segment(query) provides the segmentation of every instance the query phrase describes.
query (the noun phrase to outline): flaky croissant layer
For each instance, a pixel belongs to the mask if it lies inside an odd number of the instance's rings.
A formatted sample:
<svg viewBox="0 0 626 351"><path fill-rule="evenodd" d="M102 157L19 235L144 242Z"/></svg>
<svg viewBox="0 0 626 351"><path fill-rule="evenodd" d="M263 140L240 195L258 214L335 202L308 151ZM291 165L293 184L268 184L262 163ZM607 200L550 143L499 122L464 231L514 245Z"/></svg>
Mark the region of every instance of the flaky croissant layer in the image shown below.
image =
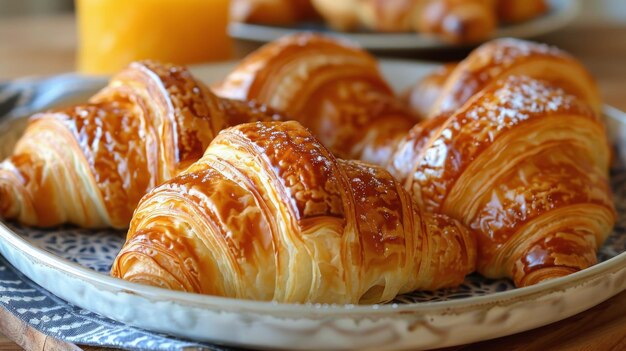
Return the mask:
<svg viewBox="0 0 626 351"><path fill-rule="evenodd" d="M584 66L576 59L567 53L557 48L544 44L510 38L503 38L487 42L471 52L469 56L448 72L448 76L441 87L440 94L434 103L430 112L431 117L446 113L451 113L460 108L474 95L490 85L510 76L525 76L546 81L558 87L588 103L597 114L601 113L601 99L596 83Z"/></svg>
<svg viewBox="0 0 626 351"><path fill-rule="evenodd" d="M611 152L602 120L585 101L545 82L526 77L511 76L489 85L452 114L429 120L415 127L400 144L388 167L403 183L423 209L447 214L462 221L478 235L478 271L489 278L511 277L519 287L578 271L596 263L596 252L615 224L615 213L608 178Z"/></svg>
<svg viewBox="0 0 626 351"><path fill-rule="evenodd" d="M250 56L221 84L219 92L232 97L260 99L299 118L335 153L385 166L402 183L424 210L444 213L461 221L477 233L478 241L478 271L489 277L509 277L520 287L587 268L596 262L595 254L616 221L608 183L609 146L600 115L602 105L596 84L582 64L567 53L550 46L514 39L498 39L480 46L459 64L436 72L415 88L411 105L428 120L409 128L410 115L388 108L389 94L384 92L376 68L364 53L335 40L309 35L296 35L268 45ZM357 70L340 69L348 63Z"/></svg>
<svg viewBox="0 0 626 351"><path fill-rule="evenodd" d="M183 67L147 62L137 62L115 76L108 85L87 103L56 111L37 114L33 117L10 157L0 164L0 217L15 219L25 224L44 227L70 223L85 227L127 227L135 207L141 197L150 189L175 175L199 158L219 130L237 123L275 119L275 113L254 104L218 98L199 82Z"/></svg>
<svg viewBox="0 0 626 351"><path fill-rule="evenodd" d="M474 270L476 248L473 235L459 223L443 215L421 213L398 182L382 168L355 161L337 160L298 122L242 124L221 132L208 148L203 157L180 175L158 187L143 198L134 215L125 245L113 265L112 275L131 281L177 290L239 298L285 302L355 303L375 303L391 300L398 294L418 289L436 289L460 284L466 275Z"/></svg>
<svg viewBox="0 0 626 351"><path fill-rule="evenodd" d="M308 33L301 33L282 38L264 46L247 57L214 90L219 96L235 99L258 101L285 113L311 130L316 137L338 157L379 163L388 159L395 143L418 121L395 95L382 76L375 58L366 52L336 39Z"/></svg>

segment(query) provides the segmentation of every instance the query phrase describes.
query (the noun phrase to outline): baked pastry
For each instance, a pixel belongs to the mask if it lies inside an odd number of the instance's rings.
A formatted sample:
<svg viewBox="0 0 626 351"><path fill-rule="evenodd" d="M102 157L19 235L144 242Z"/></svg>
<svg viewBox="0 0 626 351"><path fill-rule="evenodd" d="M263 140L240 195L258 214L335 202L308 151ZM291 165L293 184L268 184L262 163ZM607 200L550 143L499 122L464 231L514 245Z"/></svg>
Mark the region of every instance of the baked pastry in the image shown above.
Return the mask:
<svg viewBox="0 0 626 351"><path fill-rule="evenodd" d="M416 17L415 27L418 32L434 34L437 35L445 41L452 43L473 43L489 39L495 31L498 23L492 0L413 0L413 2L425 2L424 9L415 11L419 11L419 17Z"/></svg>
<svg viewBox="0 0 626 351"><path fill-rule="evenodd" d="M201 157L203 152L218 131L232 124L276 118L274 112L253 104L220 99L199 82L183 67L146 62L132 64L125 70L115 76L108 85L87 103L33 116L24 134L15 147L13 155L0 164L0 216L6 219L15 219L27 225L45 227L68 223L86 227L127 227L134 209L139 200L148 190L174 176Z"/></svg>
<svg viewBox="0 0 626 351"><path fill-rule="evenodd" d="M304 20L314 19L318 17L317 13L313 7L310 0L232 0L230 10L231 20L237 22L253 23L271 25L291 25Z"/></svg>
<svg viewBox="0 0 626 351"><path fill-rule="evenodd" d="M425 211L441 212L461 221L476 232L478 237L478 270L489 278L512 278L518 286L528 285L583 269L595 263L595 254L614 224L615 217L608 180L610 150L599 113L601 104L596 85L590 75L577 60L557 49L544 45L511 39L501 39L483 45L449 72L433 109L432 118L417 125L408 132L399 127L390 138L377 139L389 144L374 144L385 151L385 157L365 157L366 153L346 153L386 167L412 194ZM309 94L300 94L304 87L316 91L318 85L325 87L317 95L328 94L327 85L317 84L316 80L336 75L321 71L311 75L307 62L327 62L315 55L324 49L311 50L309 41L319 39L306 36L305 40L270 46L253 55L249 62L236 70L224 83L243 98L258 98L301 118L303 122L324 121L328 113L308 114L318 106L329 105L318 101L302 112L294 107L302 103L297 98L309 99ZM362 128L350 128L341 134L345 140L351 140L370 125L386 125L386 119L368 121L373 115L365 115ZM357 109L366 104L352 100L351 104ZM319 139L332 147L335 139ZM355 51L350 48L340 49L335 41L333 50ZM327 54L335 63L339 60Z"/></svg>
<svg viewBox="0 0 626 351"><path fill-rule="evenodd" d="M354 30L361 26L375 31L388 32L401 32L414 31L435 34L447 41L457 43L473 42L486 39L492 34L498 24L493 0L340 0L312 0L314 6L330 25L336 29L344 31Z"/></svg>
<svg viewBox="0 0 626 351"><path fill-rule="evenodd" d="M415 115L422 119L433 117L430 113L431 113L437 100L441 94L443 87L451 73L453 72L457 65L456 63L448 63L436 69L425 77L417 82L406 90L402 95L402 99Z"/></svg>
<svg viewBox="0 0 626 351"><path fill-rule="evenodd" d="M595 82L584 66L575 58L563 51L551 46L517 39L506 38L491 41L482 45L473 51L451 72L442 88L442 91L429 115L435 116L441 113L449 113L459 108L471 97L487 86L511 75L523 75L552 82L569 93L575 95L588 103L598 115L601 111L601 99Z"/></svg>
<svg viewBox="0 0 626 351"><path fill-rule="evenodd" d="M503 22L513 23L526 21L544 14L549 9L546 0L496 0L496 9L499 20Z"/></svg>
<svg viewBox="0 0 626 351"><path fill-rule="evenodd" d="M325 0L311 0L312 3L317 12L322 16L326 23L334 29L340 31L351 31L357 29L361 24L359 13L359 7L362 0L341 0L337 1Z"/></svg>
<svg viewBox="0 0 626 351"><path fill-rule="evenodd" d="M447 117L446 115L426 121L426 125L417 125L400 145L388 168L406 187L423 210L444 213L461 221L476 233L478 252L477 271L489 278L511 278L517 286L526 286L581 270L596 263L596 252L610 232L615 222L615 212L608 180L611 152L602 120L585 101L545 82L522 76L510 76L490 84Z"/></svg>
<svg viewBox="0 0 626 351"><path fill-rule="evenodd" d="M442 90L429 114L430 119L415 126L399 145L387 165L390 172L404 184L424 210L442 212L460 220L478 234L478 272L490 278L511 277L517 286L525 286L587 268L596 262L596 252L614 225L615 217L608 180L610 149L601 118L601 102L596 84L583 66L568 54L550 46L512 39L500 39L482 45L451 70L442 70L418 84L416 90ZM531 77L544 79L536 82Z"/></svg>
<svg viewBox="0 0 626 351"><path fill-rule="evenodd" d="M377 303L391 300L398 294L418 289L436 289L460 284L466 275L474 270L475 256L474 236L461 224L443 215L421 213L396 180L382 168L364 163L337 159L309 132L297 122L261 122L241 125L224 130L213 141L201 159L179 175L159 186L142 199L133 217L125 245L113 264L112 275L130 281L176 290L237 298L283 302L342 303Z"/></svg>
<svg viewBox="0 0 626 351"><path fill-rule="evenodd" d="M377 163L388 160L395 144L418 120L395 95L381 75L375 58L348 43L318 35L306 33L288 36L266 45L245 58L223 82L213 89L218 95L232 99L253 100L266 104L291 116L311 130L316 137L337 156L346 159L360 159Z"/></svg>
<svg viewBox="0 0 626 351"><path fill-rule="evenodd" d="M455 43L471 43L488 39L494 32L499 22L522 22L541 15L547 11L548 7L545 0L375 0L233 0L231 4L231 20L238 22L290 26L302 21L315 20L321 15L330 26L339 31L351 31L363 28L380 32L409 32L414 31L435 35L448 42Z"/></svg>

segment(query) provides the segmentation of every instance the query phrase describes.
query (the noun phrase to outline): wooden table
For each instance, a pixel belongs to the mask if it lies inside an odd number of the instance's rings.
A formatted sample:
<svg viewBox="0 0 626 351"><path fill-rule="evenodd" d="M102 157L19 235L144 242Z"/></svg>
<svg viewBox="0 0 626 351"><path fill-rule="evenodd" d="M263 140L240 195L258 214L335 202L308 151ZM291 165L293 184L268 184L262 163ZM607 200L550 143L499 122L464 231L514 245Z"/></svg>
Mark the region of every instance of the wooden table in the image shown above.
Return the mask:
<svg viewBox="0 0 626 351"><path fill-rule="evenodd" d="M0 80L29 75L48 75L74 70L75 44L75 24L72 16L50 17L7 19L0 20ZM588 350L626 350L626 291L619 295L590 310L560 322L538 329L507 337L475 344L449 348L445 351L462 350ZM578 57L590 70L597 80L607 103L626 111L626 24L612 23L587 19L560 31L536 39L561 47ZM25 325L0 308L0 350L17 350L21 346L30 350L79 350L76 346L46 337ZM444 52L437 54L438 58L448 60L458 57L459 53Z"/></svg>

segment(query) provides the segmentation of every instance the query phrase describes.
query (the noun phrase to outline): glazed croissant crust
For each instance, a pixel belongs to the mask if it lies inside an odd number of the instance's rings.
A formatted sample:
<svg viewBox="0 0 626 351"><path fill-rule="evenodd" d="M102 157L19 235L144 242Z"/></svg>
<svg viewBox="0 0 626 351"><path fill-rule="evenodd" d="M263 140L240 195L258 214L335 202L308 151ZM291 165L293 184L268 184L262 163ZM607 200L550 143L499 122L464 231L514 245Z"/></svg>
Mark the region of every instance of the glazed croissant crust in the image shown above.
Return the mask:
<svg viewBox="0 0 626 351"><path fill-rule="evenodd" d="M207 149L202 159L177 176L150 192L140 203L133 217L126 243L113 265L112 275L131 281L177 290L230 297L283 302L374 303L391 300L398 294L418 289L436 289L460 284L466 274L475 270L475 238L462 224L445 216L421 212L398 182L382 168L357 161L338 160L297 122L261 122L236 126L222 131Z"/></svg>
<svg viewBox="0 0 626 351"><path fill-rule="evenodd" d="M596 263L596 252L612 229L616 218L608 178L611 153L602 120L585 102L545 82L522 76L512 76L490 85L472 98L449 117L445 115L416 126L400 145L388 167L396 177L402 181L423 209L447 214L462 221L476 233L478 244L478 272L490 278L510 277L519 286L531 285L544 280L559 277L588 267Z"/></svg>
<svg viewBox="0 0 626 351"><path fill-rule="evenodd" d="M611 230L616 220L608 178L611 153L601 116L601 100L595 83L585 68L576 60L561 50L545 45L512 39L499 39L485 44L473 51L466 59L422 83L418 83L419 90L439 90L438 97L431 102L430 119L415 126L398 146L386 166L406 187L424 210L445 213L460 220L476 233L478 242L478 271L489 278L509 277L519 287L558 277L586 268L596 263L596 252Z"/></svg>
<svg viewBox="0 0 626 351"><path fill-rule="evenodd" d="M327 135L341 135L349 141L376 140L357 152L346 152L351 156L386 167L405 187L424 211L441 212L459 220L475 232L478 239L478 271L489 278L512 278L518 286L528 285L574 272L596 263L596 251L613 227L615 216L608 180L610 149L600 114L601 102L595 82L581 64L563 51L544 45L513 39L500 39L482 45L460 63L435 73L417 89L430 95L418 103L421 110L429 109L428 119L406 130L410 117L390 118L385 115L343 113L341 119L358 126L330 132L319 139L332 149L335 145ZM284 62L280 58L288 57L291 65L281 64L283 77L304 77L325 82L332 80L331 74L299 75L295 72L308 72L307 65L342 44L325 38L322 45L311 51L309 43L317 39L294 36L251 55L244 67L256 67L254 63ZM243 69L237 68L223 84L229 96L252 97L280 109L294 106L274 81L274 75L260 69ZM356 99L344 99L341 111L357 111L366 104ZM319 98L332 93L313 84L311 90L296 85L294 92L315 91L313 96ZM339 108L330 108L314 118L310 116L303 123L314 120L322 121L338 114ZM369 132L369 126L384 131L388 128L394 132L369 139L362 137ZM315 106L335 106L335 99L317 100ZM383 152L366 152L372 148ZM335 72L332 77L342 77ZM313 126L314 133L321 132Z"/></svg>
<svg viewBox="0 0 626 351"><path fill-rule="evenodd" d="M459 108L473 96L489 85L512 75L526 76L547 81L559 87L567 92L581 99L591 106L596 114L601 114L601 99L595 82L585 67L577 60L567 53L552 46L511 38L491 40L473 51L455 67L447 72L443 73L444 79L437 98L432 105L430 113L431 117L444 113L450 113Z"/></svg>
<svg viewBox="0 0 626 351"><path fill-rule="evenodd" d="M24 224L43 227L69 223L85 227L126 227L138 201L148 190L177 174L200 157L218 131L232 124L277 118L275 113L254 104L218 98L199 82L183 67L146 62L134 63L113 78L107 87L94 96L88 103L33 116L24 134L15 147L13 155L0 164L0 216L9 219L16 219Z"/></svg>
<svg viewBox="0 0 626 351"><path fill-rule="evenodd" d="M344 42L318 35L308 34L295 34L268 44L248 56L213 90L220 96L242 100L255 100L283 112L310 129L317 138L337 156L346 159L358 159L378 163L388 160L395 145L418 120L395 95L380 73L376 59L364 51Z"/></svg>
<svg viewBox="0 0 626 351"><path fill-rule="evenodd" d="M409 107L421 118L432 118L442 114L449 114L459 108L473 96L489 85L512 75L522 75L548 81L587 102L598 115L601 111L601 99L595 82L582 64L562 50L547 45L516 39L506 38L491 41L482 45L476 49L466 58L458 64L448 64L436 70L417 82L406 91L404 98Z"/></svg>
<svg viewBox="0 0 626 351"><path fill-rule="evenodd" d="M435 69L423 78L416 82L402 93L402 98L405 104L421 119L436 117L431 114L437 100L442 93L444 85L457 66L457 63L449 63Z"/></svg>

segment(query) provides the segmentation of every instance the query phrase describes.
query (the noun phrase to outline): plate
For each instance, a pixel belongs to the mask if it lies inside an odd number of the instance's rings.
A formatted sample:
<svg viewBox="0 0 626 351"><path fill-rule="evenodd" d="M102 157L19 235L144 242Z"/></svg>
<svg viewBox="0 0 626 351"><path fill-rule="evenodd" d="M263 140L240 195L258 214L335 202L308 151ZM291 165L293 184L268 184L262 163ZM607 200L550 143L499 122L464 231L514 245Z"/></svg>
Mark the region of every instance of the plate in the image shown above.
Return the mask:
<svg viewBox="0 0 626 351"><path fill-rule="evenodd" d="M230 23L229 32L233 38L265 43L296 32L305 31L314 31L345 38L357 43L363 48L371 50L429 50L453 47L455 45L444 42L433 36L413 33L391 33L351 32L343 33L332 30L322 23L305 23L292 27L285 27L240 23ZM552 32L565 26L575 19L580 10L580 0L548 0L550 11L544 15L522 23L503 25L497 29L492 38L503 37L529 38Z"/></svg>
<svg viewBox="0 0 626 351"><path fill-rule="evenodd" d="M374 349L378 350L435 348L463 344L516 333L560 320L592 307L626 289L626 114L607 106L604 110L616 153L611 179L619 216L615 229L598 254L600 263L581 272L533 286L515 289L508 280L488 280L476 275L470 276L461 287L429 293L417 292L401 296L389 304L368 306L312 304L286 304L241 300L171 291L128 282L107 276L110 265L124 241L124 232L107 230L91 231L68 227L51 230L29 229L10 222L0 222L0 252L9 262L32 280L68 302L118 321L149 330L200 341L255 348L278 349ZM14 89L17 110L27 111L28 102L34 101L45 107L91 93L106 83L103 78L86 80L84 89L80 89L81 76L72 75L52 79L71 81L75 84L56 84L50 93L58 99L46 99L33 92L39 84L35 82L20 82L30 93L21 94ZM411 62L382 60L381 65L384 74L396 89L403 89L431 70L435 66ZM25 118L11 117L0 124L0 158L8 153L24 128ZM195 67L193 71L201 79L209 83L223 78L232 68L231 64Z"/></svg>

